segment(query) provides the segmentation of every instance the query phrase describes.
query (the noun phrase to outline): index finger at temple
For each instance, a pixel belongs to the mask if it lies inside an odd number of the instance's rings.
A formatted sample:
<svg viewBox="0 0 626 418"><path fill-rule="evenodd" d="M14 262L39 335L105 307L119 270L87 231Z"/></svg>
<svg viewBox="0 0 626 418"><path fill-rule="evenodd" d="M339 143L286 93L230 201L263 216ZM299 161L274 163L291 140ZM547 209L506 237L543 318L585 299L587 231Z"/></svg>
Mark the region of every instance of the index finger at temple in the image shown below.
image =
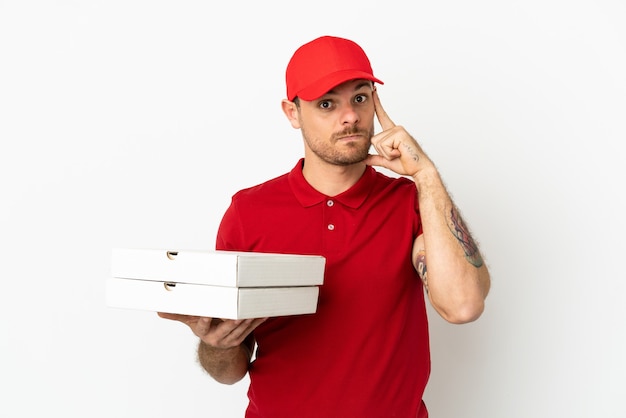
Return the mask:
<svg viewBox="0 0 626 418"><path fill-rule="evenodd" d="M375 112L379 122L383 130L387 130L395 127L395 125L383 108L378 95L377 91L374 91L373 98L374 98Z"/></svg>

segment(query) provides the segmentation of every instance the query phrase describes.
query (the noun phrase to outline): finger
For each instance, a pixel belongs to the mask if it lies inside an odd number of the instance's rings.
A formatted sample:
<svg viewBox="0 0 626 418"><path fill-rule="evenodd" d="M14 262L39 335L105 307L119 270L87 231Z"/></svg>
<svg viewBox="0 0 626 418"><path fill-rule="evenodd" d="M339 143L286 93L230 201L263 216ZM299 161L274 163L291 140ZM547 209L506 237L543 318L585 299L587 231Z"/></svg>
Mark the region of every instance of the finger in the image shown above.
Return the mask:
<svg viewBox="0 0 626 418"><path fill-rule="evenodd" d="M247 335L245 331L247 327L246 321L238 320L224 320L218 324L214 323L209 327L204 335L199 335L206 343L214 347L221 348L230 348L239 345L244 340Z"/></svg>
<svg viewBox="0 0 626 418"><path fill-rule="evenodd" d="M227 332L228 337L236 339L243 339L255 328L254 324L256 320L251 318L251 319L240 320L234 321L230 321L229 328L224 327L224 331Z"/></svg>
<svg viewBox="0 0 626 418"><path fill-rule="evenodd" d="M228 334L223 337L224 339L229 341L232 343L236 343L238 344L244 341L246 337L252 333L259 325L266 321L267 318L257 318L255 319L248 319L241 321L235 321L235 323L239 323Z"/></svg>
<svg viewBox="0 0 626 418"><path fill-rule="evenodd" d="M197 320L195 327L194 333L199 337L206 336L204 335L208 334L211 329L212 323L213 322L211 318L203 317L202 317Z"/></svg>
<svg viewBox="0 0 626 418"><path fill-rule="evenodd" d="M157 315L162 318L167 319L172 319L173 314L171 314L163 312L157 312Z"/></svg>
<svg viewBox="0 0 626 418"><path fill-rule="evenodd" d="M400 156L400 151L396 148L400 145L396 140L397 134L394 127L393 129L386 130L372 137L371 142L378 154L387 159L391 160Z"/></svg>
<svg viewBox="0 0 626 418"><path fill-rule="evenodd" d="M364 161L366 165L373 166L384 166L385 163L386 165L386 161L382 156L374 154L369 154Z"/></svg>
<svg viewBox="0 0 626 418"><path fill-rule="evenodd" d="M386 112L383 108L378 95L377 90L374 90L373 97L374 98L375 112L378 120L383 130L387 130L393 128L395 125Z"/></svg>
<svg viewBox="0 0 626 418"><path fill-rule="evenodd" d="M158 316L165 319L178 321L186 323L193 319L198 318L193 316L178 314L162 312L157 312Z"/></svg>
<svg viewBox="0 0 626 418"><path fill-rule="evenodd" d="M258 319L254 319L250 326L249 325L250 332L257 328L260 325L265 322L268 318L256 318Z"/></svg>

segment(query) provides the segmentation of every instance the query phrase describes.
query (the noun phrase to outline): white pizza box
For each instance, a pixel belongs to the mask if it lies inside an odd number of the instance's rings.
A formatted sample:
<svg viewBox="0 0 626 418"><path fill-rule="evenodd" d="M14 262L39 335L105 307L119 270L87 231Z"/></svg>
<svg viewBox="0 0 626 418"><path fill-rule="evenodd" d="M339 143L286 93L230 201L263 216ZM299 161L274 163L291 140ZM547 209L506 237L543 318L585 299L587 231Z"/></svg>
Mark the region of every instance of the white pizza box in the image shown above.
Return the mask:
<svg viewBox="0 0 626 418"><path fill-rule="evenodd" d="M322 256L210 250L185 250L177 251L160 249L114 248L112 252L111 277L210 285L236 287L268 287L317 286L323 283L325 260Z"/></svg>
<svg viewBox="0 0 626 418"><path fill-rule="evenodd" d="M144 280L128 279L111 277L106 280L106 304L110 307L182 314L227 319L235 319L258 318L316 313L319 293L319 286L245 288Z"/></svg>

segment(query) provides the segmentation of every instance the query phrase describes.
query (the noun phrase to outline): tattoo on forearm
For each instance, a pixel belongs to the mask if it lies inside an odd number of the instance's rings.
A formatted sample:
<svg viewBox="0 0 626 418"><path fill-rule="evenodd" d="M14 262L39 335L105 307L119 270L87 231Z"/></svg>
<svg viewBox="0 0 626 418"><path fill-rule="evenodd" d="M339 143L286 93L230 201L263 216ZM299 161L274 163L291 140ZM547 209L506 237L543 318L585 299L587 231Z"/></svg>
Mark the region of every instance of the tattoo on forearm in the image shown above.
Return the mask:
<svg viewBox="0 0 626 418"><path fill-rule="evenodd" d="M454 206L450 209L450 223L449 227L452 233L456 238L462 247L466 258L471 264L478 268L483 265L483 260L478 249L478 247L471 236L468 229Z"/></svg>
<svg viewBox="0 0 626 418"><path fill-rule="evenodd" d="M425 255L425 251L422 249L417 253L416 257L416 261L417 271L423 283L425 289L427 293L429 292L427 276L426 259Z"/></svg>

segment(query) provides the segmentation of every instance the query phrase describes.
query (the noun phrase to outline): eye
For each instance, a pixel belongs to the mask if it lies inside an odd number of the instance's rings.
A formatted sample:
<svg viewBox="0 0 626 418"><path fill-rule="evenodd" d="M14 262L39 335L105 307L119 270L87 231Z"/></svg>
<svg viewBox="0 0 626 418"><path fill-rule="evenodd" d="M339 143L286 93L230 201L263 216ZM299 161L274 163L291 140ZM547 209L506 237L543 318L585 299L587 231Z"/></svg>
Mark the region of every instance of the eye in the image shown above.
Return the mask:
<svg viewBox="0 0 626 418"><path fill-rule="evenodd" d="M361 94L356 96L355 95L354 101L357 103L365 103L363 102L367 101L367 95L363 94Z"/></svg>
<svg viewBox="0 0 626 418"><path fill-rule="evenodd" d="M319 103L319 107L322 109L330 109L332 106L332 102L328 100L324 100Z"/></svg>

